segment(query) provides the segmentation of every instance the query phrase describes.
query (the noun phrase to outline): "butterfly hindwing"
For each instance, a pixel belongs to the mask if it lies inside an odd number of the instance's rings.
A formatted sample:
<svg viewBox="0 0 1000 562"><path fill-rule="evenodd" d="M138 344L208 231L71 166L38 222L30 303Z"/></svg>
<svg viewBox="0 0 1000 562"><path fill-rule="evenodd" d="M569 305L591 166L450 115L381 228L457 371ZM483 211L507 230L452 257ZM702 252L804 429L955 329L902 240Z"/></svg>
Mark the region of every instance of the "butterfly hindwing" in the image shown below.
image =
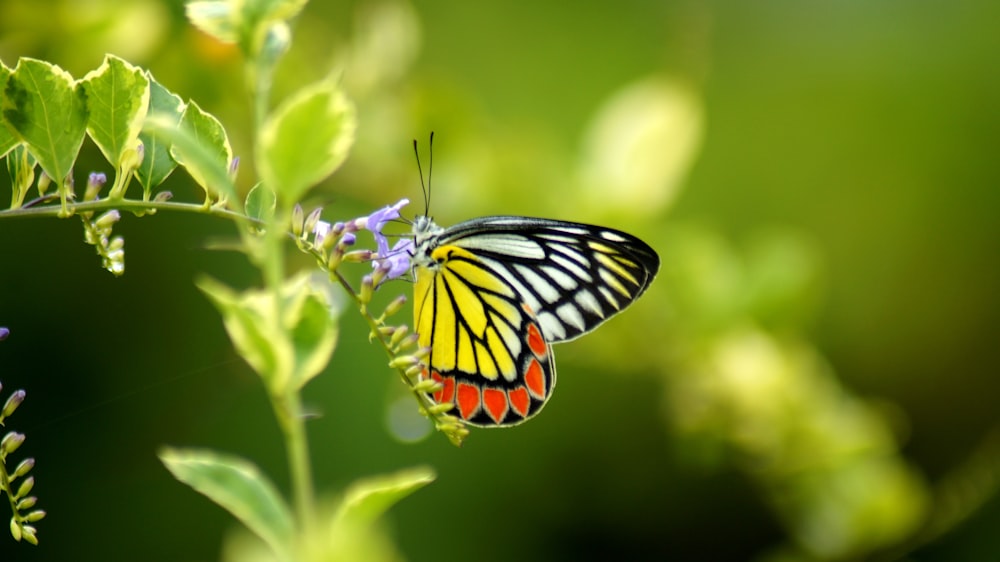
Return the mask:
<svg viewBox="0 0 1000 562"><path fill-rule="evenodd" d="M517 424L538 413L548 399L557 380L551 344L569 340L591 331L643 294L659 268L659 257L645 242L617 230L575 223L514 216L476 218L443 230L425 217L419 217L414 228L415 323L420 345L431 349L424 374L440 382L443 388L432 396L437 403L455 403L457 416L474 425L501 426Z"/></svg>
<svg viewBox="0 0 1000 562"><path fill-rule="evenodd" d="M491 426L514 425L538 413L551 394L556 378L552 352L532 311L500 277L472 254L458 247L440 246L431 254L442 261L436 272L426 268L416 269L415 318L420 346L431 349L424 375L438 381L443 387L431 396L437 403L455 403L455 413L464 420L475 425Z"/></svg>

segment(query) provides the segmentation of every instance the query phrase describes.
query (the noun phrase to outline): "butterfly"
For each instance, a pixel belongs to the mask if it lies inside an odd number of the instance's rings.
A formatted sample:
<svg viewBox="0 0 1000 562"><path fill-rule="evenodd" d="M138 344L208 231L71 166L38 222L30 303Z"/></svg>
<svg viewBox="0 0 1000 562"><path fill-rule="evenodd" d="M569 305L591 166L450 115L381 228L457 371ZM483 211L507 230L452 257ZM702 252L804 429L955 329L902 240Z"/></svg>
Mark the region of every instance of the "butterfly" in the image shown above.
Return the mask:
<svg viewBox="0 0 1000 562"><path fill-rule="evenodd" d="M438 381L441 387L430 396L437 403L454 403L453 413L470 425L488 427L513 426L534 417L547 403L557 382L552 344L571 340L592 330L627 307L646 291L659 269L659 257L647 243L625 232L593 225L517 216L492 216L477 218L443 229L427 216L419 216L413 221L411 266L414 279L414 322L420 346L431 350L420 376Z"/></svg>

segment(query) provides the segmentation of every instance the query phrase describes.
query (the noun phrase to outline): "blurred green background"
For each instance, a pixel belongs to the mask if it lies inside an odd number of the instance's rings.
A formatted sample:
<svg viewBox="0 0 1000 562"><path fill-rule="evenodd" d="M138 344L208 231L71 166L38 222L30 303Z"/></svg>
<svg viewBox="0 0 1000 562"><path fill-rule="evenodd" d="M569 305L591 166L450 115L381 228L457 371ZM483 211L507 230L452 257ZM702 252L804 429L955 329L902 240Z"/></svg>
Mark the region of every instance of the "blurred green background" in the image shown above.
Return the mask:
<svg viewBox="0 0 1000 562"><path fill-rule="evenodd" d="M357 217L401 197L421 200L409 141L436 131L433 214L442 225L485 214L517 213L606 224L638 234L659 250L665 266L655 285L635 307L584 340L558 346L559 388L542 416L514 430L476 431L458 450L437 434L412 445L395 438L387 414L404 392L356 314L346 311L335 361L305 392L320 417L309 425L317 481L330 495L357 478L420 464L434 466L440 479L393 509L385 524L389 535L409 560L849 560L853 559L984 560L1000 554L998 397L1000 292L1000 71L1000 4L983 0L950 2L636 1L615 3L312 2L300 17L274 89L278 97L336 71L360 108L358 142L346 167L312 193L327 219ZM101 269L76 220L0 220L0 323L13 331L0 348L2 395L23 387L29 398L6 427L28 434L19 456L35 456L41 547L31 547L0 536L0 560L214 560L235 523L223 511L172 479L154 455L162 444L218 448L250 457L283 486L288 485L279 436L261 386L231 349L215 310L191 283L201 273L243 286L257 282L243 256L204 249L209 241L234 236L233 226L218 219L162 213L140 220L127 216L115 230L126 237L126 276L117 280ZM240 156L243 188L253 184L248 107L239 55L188 26L181 3L152 0L5 0L0 6L0 58L10 67L23 55L50 60L80 78L109 51L150 69L158 81L222 119ZM113 172L88 142L77 167L78 185L90 170ZM165 184L178 199L201 200L189 177L178 171ZM386 299L409 288L401 282L382 291Z"/></svg>

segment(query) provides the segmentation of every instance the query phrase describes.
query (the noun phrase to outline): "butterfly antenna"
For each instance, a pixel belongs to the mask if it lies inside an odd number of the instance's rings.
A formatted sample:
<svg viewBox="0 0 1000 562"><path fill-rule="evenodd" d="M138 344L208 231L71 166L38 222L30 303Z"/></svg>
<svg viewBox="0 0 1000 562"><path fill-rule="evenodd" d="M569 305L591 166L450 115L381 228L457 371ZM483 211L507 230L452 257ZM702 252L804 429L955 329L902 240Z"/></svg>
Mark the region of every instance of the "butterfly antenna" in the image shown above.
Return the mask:
<svg viewBox="0 0 1000 562"><path fill-rule="evenodd" d="M427 215L429 208L429 192L425 183L419 156L418 142L415 138L413 141L413 147L417 165L425 206L424 215Z"/></svg>
<svg viewBox="0 0 1000 562"><path fill-rule="evenodd" d="M429 208L432 185L433 161L433 148L434 132L431 130L429 137L429 168L427 180L427 198L425 202L427 209L425 209L425 215L429 215Z"/></svg>

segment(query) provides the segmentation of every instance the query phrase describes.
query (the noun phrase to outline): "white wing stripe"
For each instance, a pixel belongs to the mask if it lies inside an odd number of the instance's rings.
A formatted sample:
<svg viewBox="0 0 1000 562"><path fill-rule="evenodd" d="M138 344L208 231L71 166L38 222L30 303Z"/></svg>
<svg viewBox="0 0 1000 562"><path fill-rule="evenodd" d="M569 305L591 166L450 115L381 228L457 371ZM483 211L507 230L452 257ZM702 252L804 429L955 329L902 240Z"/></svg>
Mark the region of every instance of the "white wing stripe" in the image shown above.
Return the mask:
<svg viewBox="0 0 1000 562"><path fill-rule="evenodd" d="M577 281L570 275L563 271L563 270L553 266L541 266L540 269L554 281L558 285L564 290L570 291L576 289L579 285Z"/></svg>
<svg viewBox="0 0 1000 562"><path fill-rule="evenodd" d="M531 289L545 302L550 303L558 301L561 296L560 292L556 287L546 280L541 277L535 270L527 266L520 264L515 264L514 267L517 273L522 276Z"/></svg>
<svg viewBox="0 0 1000 562"><path fill-rule="evenodd" d="M558 341L566 337L566 333L565 326L556 316L548 312L544 312L538 315L539 324L546 340L550 342L554 341Z"/></svg>
<svg viewBox="0 0 1000 562"><path fill-rule="evenodd" d="M558 307L556 310L558 317L564 322L576 328L581 331L585 330L586 323L579 310L572 303L567 303Z"/></svg>
<svg viewBox="0 0 1000 562"><path fill-rule="evenodd" d="M557 253L552 253L551 260L569 272L569 274L573 276L580 281L586 284L591 283L592 279L590 274L576 263Z"/></svg>
<svg viewBox="0 0 1000 562"><path fill-rule="evenodd" d="M587 289L582 289L575 294L574 299L575 301L583 310L591 312L601 317L604 317L603 307L591 291Z"/></svg>
<svg viewBox="0 0 1000 562"><path fill-rule="evenodd" d="M514 288L514 292L521 297L526 305L535 313L542 309L542 304L538 299L535 292L527 288L507 265L492 259L481 256L479 258L495 272Z"/></svg>
<svg viewBox="0 0 1000 562"><path fill-rule="evenodd" d="M496 253L518 258L540 260L545 259L545 250L542 245L523 236L511 234L492 234L488 236L469 237L457 241L456 245L466 249L483 251Z"/></svg>

